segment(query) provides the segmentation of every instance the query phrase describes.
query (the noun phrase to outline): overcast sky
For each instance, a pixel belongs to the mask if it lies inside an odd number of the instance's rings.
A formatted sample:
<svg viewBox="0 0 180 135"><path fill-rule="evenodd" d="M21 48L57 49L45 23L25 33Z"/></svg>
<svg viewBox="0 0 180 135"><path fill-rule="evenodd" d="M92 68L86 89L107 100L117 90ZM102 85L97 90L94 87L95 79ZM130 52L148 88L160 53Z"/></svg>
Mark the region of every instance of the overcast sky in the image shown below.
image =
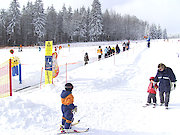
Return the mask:
<svg viewBox="0 0 180 135"><path fill-rule="evenodd" d="M180 9L180 0L99 0L101 4L103 13L106 9L111 9L123 15L126 14L134 15L141 19L150 23L160 24L164 30L164 28L166 28L168 33L171 34L180 33L180 15L179 17ZM48 6L49 6L53 5L57 11L61 10L64 3L67 7L71 6L74 9L76 9L83 6L92 8L91 7L91 3L92 5L93 0L43 0L45 10ZM12 0L0 0L1 1L0 5L0 9L5 8L3 9L8 9L10 4ZM21 4L20 5L22 9L22 6L27 4L28 1L30 1L34 2L35 0L19 0L17 1Z"/></svg>

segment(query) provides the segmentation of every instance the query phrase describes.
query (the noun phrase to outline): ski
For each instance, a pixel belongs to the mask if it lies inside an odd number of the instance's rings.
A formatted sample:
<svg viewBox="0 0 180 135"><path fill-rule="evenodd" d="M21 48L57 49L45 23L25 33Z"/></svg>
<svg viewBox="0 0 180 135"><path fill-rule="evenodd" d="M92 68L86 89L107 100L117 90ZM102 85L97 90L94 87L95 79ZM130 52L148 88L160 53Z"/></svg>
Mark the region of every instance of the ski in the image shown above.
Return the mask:
<svg viewBox="0 0 180 135"><path fill-rule="evenodd" d="M63 131L65 130L61 131L61 133L57 133L57 135L66 134L78 133L82 133L90 131L89 130L89 128L88 128L84 130L75 130L67 132Z"/></svg>
<svg viewBox="0 0 180 135"><path fill-rule="evenodd" d="M76 122L71 124L71 126L74 126L80 123L80 120L79 120Z"/></svg>
<svg viewBox="0 0 180 135"><path fill-rule="evenodd" d="M80 123L80 120L79 120L76 122L71 124L71 127L76 125ZM63 130L64 128L64 126L62 125L60 125L60 130Z"/></svg>

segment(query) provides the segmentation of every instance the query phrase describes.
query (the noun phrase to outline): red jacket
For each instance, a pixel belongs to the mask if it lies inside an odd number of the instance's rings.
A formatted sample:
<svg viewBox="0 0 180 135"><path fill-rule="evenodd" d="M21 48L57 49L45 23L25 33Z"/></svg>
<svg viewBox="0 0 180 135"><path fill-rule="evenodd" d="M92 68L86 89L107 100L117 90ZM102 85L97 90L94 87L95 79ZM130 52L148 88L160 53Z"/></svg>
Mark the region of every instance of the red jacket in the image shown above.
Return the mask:
<svg viewBox="0 0 180 135"><path fill-rule="evenodd" d="M151 84L149 84L147 92L149 93L156 94L157 89L158 87L157 82L154 86L152 82L149 83Z"/></svg>

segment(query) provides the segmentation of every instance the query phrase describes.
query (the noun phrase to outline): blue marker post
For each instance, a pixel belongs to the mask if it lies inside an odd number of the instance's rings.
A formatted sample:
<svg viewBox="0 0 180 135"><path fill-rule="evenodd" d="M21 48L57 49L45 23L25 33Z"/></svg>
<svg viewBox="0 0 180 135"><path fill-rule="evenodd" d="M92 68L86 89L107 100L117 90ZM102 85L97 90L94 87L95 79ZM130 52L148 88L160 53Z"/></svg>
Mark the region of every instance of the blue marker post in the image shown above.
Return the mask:
<svg viewBox="0 0 180 135"><path fill-rule="evenodd" d="M21 73L21 63L19 63L19 84L22 84L22 80Z"/></svg>

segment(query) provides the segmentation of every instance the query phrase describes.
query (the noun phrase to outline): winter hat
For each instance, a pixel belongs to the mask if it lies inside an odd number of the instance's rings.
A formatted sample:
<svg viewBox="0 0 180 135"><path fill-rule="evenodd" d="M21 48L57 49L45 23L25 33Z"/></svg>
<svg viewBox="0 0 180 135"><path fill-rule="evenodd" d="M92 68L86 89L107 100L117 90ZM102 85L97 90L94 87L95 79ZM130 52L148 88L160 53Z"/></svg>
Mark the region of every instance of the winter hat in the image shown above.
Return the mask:
<svg viewBox="0 0 180 135"><path fill-rule="evenodd" d="M65 90L70 91L72 91L73 87L74 86L70 83L66 83L65 86Z"/></svg>
<svg viewBox="0 0 180 135"><path fill-rule="evenodd" d="M149 81L150 80L154 80L154 77L150 77Z"/></svg>

